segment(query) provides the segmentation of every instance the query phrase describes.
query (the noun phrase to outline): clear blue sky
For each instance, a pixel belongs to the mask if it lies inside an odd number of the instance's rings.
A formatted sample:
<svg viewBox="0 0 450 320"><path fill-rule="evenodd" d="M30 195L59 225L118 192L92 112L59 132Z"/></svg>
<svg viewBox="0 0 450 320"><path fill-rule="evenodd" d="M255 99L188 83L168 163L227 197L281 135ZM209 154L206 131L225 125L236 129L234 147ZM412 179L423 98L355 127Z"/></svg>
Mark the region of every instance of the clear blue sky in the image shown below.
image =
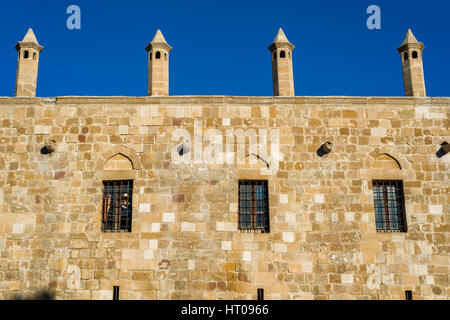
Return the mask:
<svg viewBox="0 0 450 320"><path fill-rule="evenodd" d="M159 28L173 49L170 54L170 95L234 95L269 96L273 95L270 53L267 48L272 42L280 26L290 41L297 47L292 54L296 96L404 96L400 57L396 49L404 39L407 29L411 28L418 40L425 43L424 68L428 96L450 96L450 1L446 0L347 0L343 1L331 0L247 0L201 1L193 0L99 1L73 0L69 1L21 0L2 2L0 13L0 96L14 96L17 55L14 45L24 37L28 27L32 27L40 44L45 47L40 56L37 95L47 97L71 95L110 96L147 96L147 54L144 49ZM81 30L70 30L66 27L67 7L73 3L81 8ZM369 5L378 5L381 9L381 30L369 30L366 26L367 15L366 10Z"/></svg>

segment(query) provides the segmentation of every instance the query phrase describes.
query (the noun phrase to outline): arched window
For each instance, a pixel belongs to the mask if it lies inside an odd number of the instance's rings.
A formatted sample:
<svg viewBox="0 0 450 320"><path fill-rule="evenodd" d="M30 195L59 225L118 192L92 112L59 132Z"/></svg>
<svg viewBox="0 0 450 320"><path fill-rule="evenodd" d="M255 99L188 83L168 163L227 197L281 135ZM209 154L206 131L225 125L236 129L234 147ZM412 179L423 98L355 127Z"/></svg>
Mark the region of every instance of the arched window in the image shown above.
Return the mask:
<svg viewBox="0 0 450 320"><path fill-rule="evenodd" d="M280 53L280 58L285 58L286 57L285 52L283 49Z"/></svg>
<svg viewBox="0 0 450 320"><path fill-rule="evenodd" d="M155 55L155 59L160 59L161 58L161 54L158 50Z"/></svg>
<svg viewBox="0 0 450 320"><path fill-rule="evenodd" d="M277 59L277 55L275 51L273 54L273 60L276 60Z"/></svg>
<svg viewBox="0 0 450 320"><path fill-rule="evenodd" d="M164 60L168 61L167 60L167 53L164 53Z"/></svg>
<svg viewBox="0 0 450 320"><path fill-rule="evenodd" d="M289 55L289 59L291 59L291 52L289 52L288 55Z"/></svg>
<svg viewBox="0 0 450 320"><path fill-rule="evenodd" d="M404 55L404 61L407 61L409 57L408 54L408 52L405 52Z"/></svg>
<svg viewBox="0 0 450 320"><path fill-rule="evenodd" d="M417 51L413 51L412 53L412 57L413 59L417 59L418 58L418 54Z"/></svg>
<svg viewBox="0 0 450 320"><path fill-rule="evenodd" d="M33 53L33 60L36 60L36 53Z"/></svg>
<svg viewBox="0 0 450 320"><path fill-rule="evenodd" d="M26 49L24 52L24 59L28 59L29 57L29 53Z"/></svg>
<svg viewBox="0 0 450 320"><path fill-rule="evenodd" d="M150 62L152 59L152 53L150 51L149 58Z"/></svg>
<svg viewBox="0 0 450 320"><path fill-rule="evenodd" d="M117 145L102 155L97 162L97 170L99 173L99 177L103 182L103 196L102 207L101 232L132 232L132 215L136 208L133 204L133 184L137 177L137 172L141 167L138 154L133 150L124 147Z"/></svg>

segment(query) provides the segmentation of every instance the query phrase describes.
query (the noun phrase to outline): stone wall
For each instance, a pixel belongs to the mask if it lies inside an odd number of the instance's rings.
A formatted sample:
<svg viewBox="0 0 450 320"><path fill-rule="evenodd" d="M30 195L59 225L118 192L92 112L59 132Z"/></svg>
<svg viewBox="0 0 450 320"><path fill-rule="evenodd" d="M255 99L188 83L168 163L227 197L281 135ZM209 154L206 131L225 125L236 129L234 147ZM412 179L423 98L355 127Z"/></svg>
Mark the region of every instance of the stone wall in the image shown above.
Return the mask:
<svg viewBox="0 0 450 320"><path fill-rule="evenodd" d="M264 288L265 299L404 299L406 290L412 290L414 299L449 299L449 155L435 156L442 142L450 140L448 129L450 98L315 97L279 98L275 97L171 96L167 97L106 97L0 98L0 299L9 299L18 294L27 296L45 287L54 290L57 299L111 299L113 286L120 286L120 299L256 299L258 288ZM183 127L193 134L195 127L218 130L225 137L227 129L278 129L281 160L263 158L242 164L175 163L173 132ZM376 232L372 188L372 179L403 179L408 230L405 234ZM101 233L102 180L115 178L133 179L133 218L131 233ZM238 230L238 179L268 179L270 214L270 233L244 233ZM317 149L327 141L334 143L330 154L318 156ZM56 151L48 154L41 150L48 139L56 140ZM277 170L264 172L267 163Z"/></svg>

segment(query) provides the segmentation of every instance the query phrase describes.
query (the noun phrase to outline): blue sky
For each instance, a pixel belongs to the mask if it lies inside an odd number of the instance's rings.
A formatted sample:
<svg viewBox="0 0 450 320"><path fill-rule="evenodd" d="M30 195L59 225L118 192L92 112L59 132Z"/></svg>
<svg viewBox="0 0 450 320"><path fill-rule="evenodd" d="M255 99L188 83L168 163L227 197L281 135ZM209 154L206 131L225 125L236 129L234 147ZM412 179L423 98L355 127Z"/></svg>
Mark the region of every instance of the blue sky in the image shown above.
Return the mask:
<svg viewBox="0 0 450 320"><path fill-rule="evenodd" d="M14 45L24 37L28 27L32 27L40 44L45 47L40 56L37 96L49 97L70 95L93 96L147 96L147 54L145 48L159 27L173 49L170 54L170 95L230 95L269 96L273 95L270 53L267 48L275 38L278 28L282 27L290 42L297 46L292 55L296 96L404 96L400 57L396 49L404 39L407 29L411 28L418 40L425 43L424 70L428 96L450 96L450 65L448 57L450 50L450 1L444 0L388 0L353 0L339 1L333 0L285 1L281 0L173 1L168 0L150 1L96 1L74 0L68 1L22 0L2 2L0 13L0 96L14 96L17 55ZM366 26L367 15L366 10L369 5L378 5L381 9L381 30L369 30ZM66 27L67 7L73 4L81 8L81 30L70 30Z"/></svg>

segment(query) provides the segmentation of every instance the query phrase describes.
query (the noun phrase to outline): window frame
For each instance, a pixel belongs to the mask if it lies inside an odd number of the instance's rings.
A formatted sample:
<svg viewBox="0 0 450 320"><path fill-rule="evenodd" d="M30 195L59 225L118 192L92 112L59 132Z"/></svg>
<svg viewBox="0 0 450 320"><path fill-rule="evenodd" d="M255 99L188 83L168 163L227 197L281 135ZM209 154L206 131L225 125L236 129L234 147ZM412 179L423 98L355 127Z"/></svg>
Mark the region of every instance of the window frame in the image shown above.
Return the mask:
<svg viewBox="0 0 450 320"><path fill-rule="evenodd" d="M268 180L255 180L243 179L238 181L238 229L242 232L251 232L270 233L270 216L269 203ZM251 186L250 199L241 199L247 192L241 191L241 187L246 185ZM258 199L258 191L256 186L262 186L261 199ZM250 207L245 207L242 206L243 201L249 201ZM250 213L244 213L245 208L250 210ZM260 201L260 209L258 210L258 201ZM257 212L262 210L262 214Z"/></svg>
<svg viewBox="0 0 450 320"><path fill-rule="evenodd" d="M124 179L122 180L103 180L102 201L102 211L101 232L132 232L133 190L133 179ZM112 192L108 192L109 185L113 188ZM124 210L124 202L126 206L125 210ZM126 211L126 213L122 212Z"/></svg>
<svg viewBox="0 0 450 320"><path fill-rule="evenodd" d="M405 202L403 180L392 180L372 179L372 186L375 220L376 232L396 232L407 233L407 223ZM381 193L376 190L381 187L382 192ZM388 190L388 187L394 187L394 190Z"/></svg>

